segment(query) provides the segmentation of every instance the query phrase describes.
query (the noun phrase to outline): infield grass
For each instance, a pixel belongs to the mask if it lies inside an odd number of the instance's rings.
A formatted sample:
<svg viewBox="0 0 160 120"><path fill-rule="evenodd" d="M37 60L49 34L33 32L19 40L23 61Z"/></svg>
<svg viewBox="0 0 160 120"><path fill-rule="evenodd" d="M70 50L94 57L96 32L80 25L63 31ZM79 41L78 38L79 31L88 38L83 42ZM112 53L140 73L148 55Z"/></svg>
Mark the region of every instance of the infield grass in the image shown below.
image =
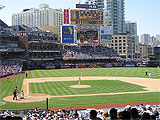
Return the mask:
<svg viewBox="0 0 160 120"><path fill-rule="evenodd" d="M117 80L81 80L81 85L89 85L92 87L86 88L72 88L69 86L76 85L79 83L76 81L56 81L52 82L34 83L30 83L29 88L30 86L30 93L37 93L48 94L52 96L70 95L85 94L91 94L106 93L110 93L125 92L142 91L147 91L143 89L144 87L133 84L132 84Z"/></svg>

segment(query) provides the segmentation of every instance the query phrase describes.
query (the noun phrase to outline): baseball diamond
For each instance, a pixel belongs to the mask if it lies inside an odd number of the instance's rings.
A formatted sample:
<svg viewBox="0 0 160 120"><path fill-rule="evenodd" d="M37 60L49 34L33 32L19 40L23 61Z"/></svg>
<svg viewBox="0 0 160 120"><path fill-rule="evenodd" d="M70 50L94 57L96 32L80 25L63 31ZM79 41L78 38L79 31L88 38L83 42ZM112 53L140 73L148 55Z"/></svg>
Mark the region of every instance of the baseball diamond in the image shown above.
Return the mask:
<svg viewBox="0 0 160 120"><path fill-rule="evenodd" d="M159 96L160 91L159 87L160 81L158 78L160 78L158 68L88 68L84 69L66 69L44 70L33 70L29 75L28 73L29 78L25 79L25 75L21 75L11 78L9 82L3 81L0 82L1 86L0 91L1 89L1 94L0 98L2 103L6 104L0 104L2 109L15 109L36 108L34 107L45 108L45 99L49 97L49 107L60 107L73 106L96 105L106 104L121 103L133 102L154 101L160 101ZM25 99L18 99L17 101L12 99L13 97L12 92L17 85L20 93L22 89L24 92ZM85 88L73 88L72 85L78 85L78 79L81 73L83 70L83 77L81 77L81 85L88 85L91 87ZM153 78L151 79L145 75L145 70L152 71ZM44 77L42 81L41 77L41 73ZM133 77L136 73L138 75Z"/></svg>

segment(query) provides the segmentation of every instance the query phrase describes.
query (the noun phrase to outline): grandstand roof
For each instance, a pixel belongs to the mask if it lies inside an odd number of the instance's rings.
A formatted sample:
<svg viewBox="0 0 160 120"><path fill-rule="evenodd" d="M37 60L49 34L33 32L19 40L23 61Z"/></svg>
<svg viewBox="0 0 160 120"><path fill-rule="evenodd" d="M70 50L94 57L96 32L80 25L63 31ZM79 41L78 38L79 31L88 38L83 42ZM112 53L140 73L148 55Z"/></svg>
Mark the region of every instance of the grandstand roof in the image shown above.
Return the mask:
<svg viewBox="0 0 160 120"><path fill-rule="evenodd" d="M0 27L7 28L9 28L9 26L4 22L0 19Z"/></svg>

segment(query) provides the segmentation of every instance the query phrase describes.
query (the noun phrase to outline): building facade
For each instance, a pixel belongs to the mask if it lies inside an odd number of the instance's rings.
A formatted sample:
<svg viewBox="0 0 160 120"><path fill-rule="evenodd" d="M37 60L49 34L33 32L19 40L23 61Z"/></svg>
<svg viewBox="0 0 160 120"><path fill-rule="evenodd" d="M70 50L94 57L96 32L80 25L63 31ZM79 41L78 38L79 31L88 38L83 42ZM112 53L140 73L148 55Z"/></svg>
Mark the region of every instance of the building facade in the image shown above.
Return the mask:
<svg viewBox="0 0 160 120"><path fill-rule="evenodd" d="M136 45L136 53L135 57L138 58L143 59L147 58L147 60L149 56L153 55L154 47L150 45L141 44L137 44L139 45Z"/></svg>
<svg viewBox="0 0 160 120"><path fill-rule="evenodd" d="M62 9L53 9L48 6L50 5L44 4L40 4L39 7L39 9L24 9L22 12L18 13L14 13L12 16L12 23L13 27L15 25L22 25L22 24L26 25L30 27L36 27L45 26L43 25L48 26L55 26L59 28L60 31L60 27L63 23L63 14Z"/></svg>
<svg viewBox="0 0 160 120"><path fill-rule="evenodd" d="M91 1L87 0L86 3L87 4L97 4L99 8L99 9L103 9L107 10L110 14L110 17L113 24L113 34L116 34L114 35L118 34L125 33L125 20L124 22L125 16L125 0L89 0Z"/></svg>
<svg viewBox="0 0 160 120"><path fill-rule="evenodd" d="M142 34L141 37L141 43L145 44L149 44L150 34Z"/></svg>
<svg viewBox="0 0 160 120"><path fill-rule="evenodd" d="M159 69L160 65L160 46L156 46L158 47L154 47L154 53L151 57L150 55L149 66L156 67L158 66Z"/></svg>
<svg viewBox="0 0 160 120"><path fill-rule="evenodd" d="M160 40L160 34L156 34L156 37L159 42Z"/></svg>
<svg viewBox="0 0 160 120"><path fill-rule="evenodd" d="M123 58L135 58L135 37L128 35L113 35L112 40L112 46L114 50L116 50L119 55Z"/></svg>

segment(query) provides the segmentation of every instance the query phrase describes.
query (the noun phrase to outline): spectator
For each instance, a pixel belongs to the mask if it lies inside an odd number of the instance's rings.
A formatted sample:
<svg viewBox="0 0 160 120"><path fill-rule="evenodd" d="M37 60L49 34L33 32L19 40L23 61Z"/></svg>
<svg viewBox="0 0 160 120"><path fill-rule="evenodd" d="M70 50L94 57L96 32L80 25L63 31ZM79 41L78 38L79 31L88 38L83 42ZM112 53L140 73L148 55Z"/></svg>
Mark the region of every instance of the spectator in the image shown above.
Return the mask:
<svg viewBox="0 0 160 120"><path fill-rule="evenodd" d="M108 116L108 111L104 111L102 114L102 116L103 120L106 120Z"/></svg>
<svg viewBox="0 0 160 120"><path fill-rule="evenodd" d="M122 120L130 120L130 112L128 111L123 111L122 114Z"/></svg>
<svg viewBox="0 0 160 120"><path fill-rule="evenodd" d="M91 110L90 113L90 119L93 120L102 120L99 118L97 118L97 111L95 110Z"/></svg>
<svg viewBox="0 0 160 120"><path fill-rule="evenodd" d="M151 117L149 113L144 112L142 116L141 115L141 120L151 120Z"/></svg>
<svg viewBox="0 0 160 120"><path fill-rule="evenodd" d="M138 110L136 108L132 108L130 112L131 114L131 120L138 120Z"/></svg>
<svg viewBox="0 0 160 120"><path fill-rule="evenodd" d="M125 108L125 111L129 111L130 113L131 108L130 104L129 106L128 104Z"/></svg>
<svg viewBox="0 0 160 120"><path fill-rule="evenodd" d="M111 113L109 114L111 118L111 120L116 120L117 118L117 109L113 108L109 111Z"/></svg>

